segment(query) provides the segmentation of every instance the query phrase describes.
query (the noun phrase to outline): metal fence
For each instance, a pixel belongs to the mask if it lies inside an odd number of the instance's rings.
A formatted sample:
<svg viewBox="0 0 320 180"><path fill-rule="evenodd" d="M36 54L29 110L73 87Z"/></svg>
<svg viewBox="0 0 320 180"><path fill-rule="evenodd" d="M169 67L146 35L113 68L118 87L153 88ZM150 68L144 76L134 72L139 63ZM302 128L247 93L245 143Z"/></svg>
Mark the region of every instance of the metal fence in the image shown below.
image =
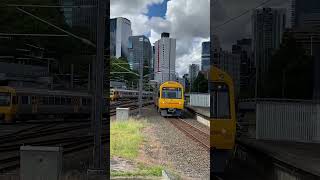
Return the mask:
<svg viewBox="0 0 320 180"><path fill-rule="evenodd" d="M307 102L257 102L256 117L256 139L276 140L280 140L302 142L320 142L320 105L315 103Z"/></svg>
<svg viewBox="0 0 320 180"><path fill-rule="evenodd" d="M190 94L189 103L187 103L191 106L202 107L210 107L210 94L204 94L196 93L198 94L192 93Z"/></svg>

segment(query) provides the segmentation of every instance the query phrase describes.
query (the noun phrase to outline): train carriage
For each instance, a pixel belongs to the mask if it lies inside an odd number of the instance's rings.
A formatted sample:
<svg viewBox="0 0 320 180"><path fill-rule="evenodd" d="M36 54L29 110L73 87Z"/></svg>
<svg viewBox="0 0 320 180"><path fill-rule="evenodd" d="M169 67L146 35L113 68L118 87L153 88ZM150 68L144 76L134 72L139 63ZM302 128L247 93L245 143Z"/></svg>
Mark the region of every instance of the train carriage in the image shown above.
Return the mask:
<svg viewBox="0 0 320 180"><path fill-rule="evenodd" d="M40 116L46 116L51 115L63 117L67 117L72 116L72 117L87 116L90 114L91 108L92 95L86 92L64 91L56 90L40 89L28 88L16 87L0 86L0 121L8 122L12 122L16 119L31 118L36 118Z"/></svg>
<svg viewBox="0 0 320 180"><path fill-rule="evenodd" d="M211 68L209 80L210 98L211 105L210 106L210 114L211 118L210 125L210 133L211 155L214 159L214 163L212 169L215 174L223 173L228 164L229 160L231 159L235 144L236 126L236 118L234 90L234 85L231 77L226 73L215 67Z"/></svg>
<svg viewBox="0 0 320 180"><path fill-rule="evenodd" d="M117 101L121 99L137 99L139 95L139 91L134 90L118 89L113 89L113 87L110 91L110 97L111 101ZM142 95L143 99L152 99L153 95L153 92L143 91Z"/></svg>

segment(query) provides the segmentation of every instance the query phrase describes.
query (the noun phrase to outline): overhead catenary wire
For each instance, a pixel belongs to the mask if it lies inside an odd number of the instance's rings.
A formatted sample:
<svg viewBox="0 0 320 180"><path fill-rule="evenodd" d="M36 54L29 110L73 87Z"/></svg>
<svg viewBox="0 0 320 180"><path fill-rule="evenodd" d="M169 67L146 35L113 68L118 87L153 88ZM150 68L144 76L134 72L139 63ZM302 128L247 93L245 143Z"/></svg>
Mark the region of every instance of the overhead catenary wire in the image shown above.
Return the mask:
<svg viewBox="0 0 320 180"><path fill-rule="evenodd" d="M222 26L226 26L225 25L230 23L247 14L251 12L251 11L256 9L267 4L268 3L272 1L273 0L267 0L263 2L254 7L243 12L236 16L232 17L220 24L216 26L212 29L214 31L219 30Z"/></svg>

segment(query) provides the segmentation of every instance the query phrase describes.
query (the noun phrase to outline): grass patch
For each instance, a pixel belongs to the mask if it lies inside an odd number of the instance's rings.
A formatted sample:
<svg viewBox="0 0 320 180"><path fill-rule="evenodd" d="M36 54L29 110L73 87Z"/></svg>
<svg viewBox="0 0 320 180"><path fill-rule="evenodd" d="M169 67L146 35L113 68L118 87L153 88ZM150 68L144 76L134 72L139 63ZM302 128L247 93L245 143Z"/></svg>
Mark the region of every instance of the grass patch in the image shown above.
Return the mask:
<svg viewBox="0 0 320 180"><path fill-rule="evenodd" d="M140 121L133 120L129 120L127 121L112 121L111 123L110 134L110 150L111 156L115 156L129 159L133 159L137 157L139 152L139 147L143 140L143 135L140 130L144 127L144 122Z"/></svg>
<svg viewBox="0 0 320 180"><path fill-rule="evenodd" d="M139 165L137 170L133 172L114 171L111 171L111 176L162 176L162 172L163 168L162 166L149 166Z"/></svg>

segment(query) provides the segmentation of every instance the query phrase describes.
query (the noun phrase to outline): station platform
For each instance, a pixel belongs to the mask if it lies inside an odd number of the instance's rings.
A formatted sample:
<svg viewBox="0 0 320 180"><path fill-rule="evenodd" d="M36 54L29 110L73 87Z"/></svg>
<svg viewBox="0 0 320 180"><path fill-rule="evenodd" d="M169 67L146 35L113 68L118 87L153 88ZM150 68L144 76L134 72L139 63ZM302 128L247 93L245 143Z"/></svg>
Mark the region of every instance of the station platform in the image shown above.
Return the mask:
<svg viewBox="0 0 320 180"><path fill-rule="evenodd" d="M209 127L210 127L210 108L208 107L199 107L186 105L185 108L190 112L195 115L196 120L201 123Z"/></svg>
<svg viewBox="0 0 320 180"><path fill-rule="evenodd" d="M192 111L193 111L198 114L209 118L210 116L210 108L208 107L201 107L186 105L186 108Z"/></svg>
<svg viewBox="0 0 320 180"><path fill-rule="evenodd" d="M267 155L268 156L287 165L310 174L320 177L320 144L314 143L305 143L281 141L274 141L260 140L244 138L237 139L237 144L244 146Z"/></svg>

